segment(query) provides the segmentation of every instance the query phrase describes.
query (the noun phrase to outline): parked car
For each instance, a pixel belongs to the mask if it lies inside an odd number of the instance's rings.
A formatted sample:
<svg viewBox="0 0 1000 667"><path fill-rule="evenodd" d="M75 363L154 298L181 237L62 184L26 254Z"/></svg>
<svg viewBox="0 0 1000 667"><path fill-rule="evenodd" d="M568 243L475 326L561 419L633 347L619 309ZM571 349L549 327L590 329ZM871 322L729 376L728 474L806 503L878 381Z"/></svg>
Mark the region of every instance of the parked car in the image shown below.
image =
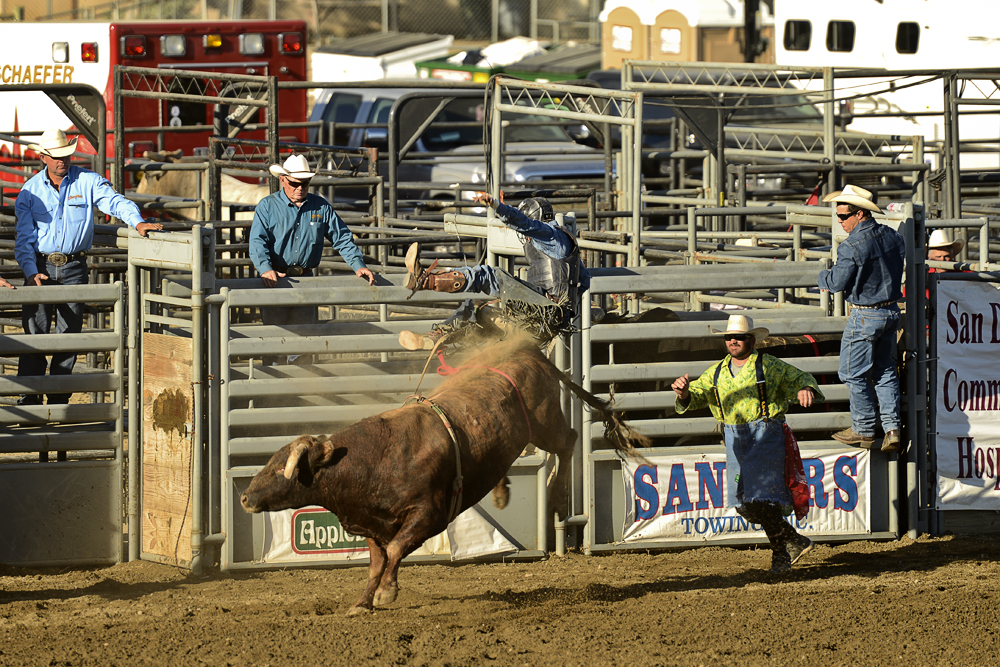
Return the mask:
<svg viewBox="0 0 1000 667"><path fill-rule="evenodd" d="M433 119L420 133L398 164L397 182L403 184L399 197L441 200L473 199L476 191L484 190L487 179L487 167L484 146L485 101L481 90L387 88L331 88L320 91L309 120L333 123L333 145L376 147L384 153L388 150L388 121L394 105L398 110L401 148L434 115ZM536 189L577 187L585 185L598 186L603 183L605 168L603 153L575 142L562 125L542 116L526 114L504 128L505 170L503 181L509 187L515 185ZM318 135L314 129L311 139L315 141ZM383 164L379 172L388 175ZM338 129L338 123L349 124Z"/></svg>

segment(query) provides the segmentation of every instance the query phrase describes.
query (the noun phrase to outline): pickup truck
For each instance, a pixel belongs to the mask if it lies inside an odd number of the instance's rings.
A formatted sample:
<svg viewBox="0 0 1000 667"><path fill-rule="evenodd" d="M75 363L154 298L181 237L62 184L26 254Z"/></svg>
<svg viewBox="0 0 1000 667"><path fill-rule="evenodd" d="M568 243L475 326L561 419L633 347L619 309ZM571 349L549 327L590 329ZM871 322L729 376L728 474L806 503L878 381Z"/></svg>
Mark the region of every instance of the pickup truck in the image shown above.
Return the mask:
<svg viewBox="0 0 1000 667"><path fill-rule="evenodd" d="M487 166L484 147L485 104L482 90L387 88L328 88L319 92L309 120L332 124L332 145L375 147L385 156L388 151L388 124L391 109L396 105L400 131L399 146L406 146L409 138L421 131L398 163L397 178L399 197L438 201L443 205L460 200L470 200L487 186ZM504 128L504 174L501 187L541 188L603 187L606 169L603 152L577 143L563 126L549 118L525 114ZM389 176L384 162L379 173ZM314 142L319 134L314 129L310 140Z"/></svg>

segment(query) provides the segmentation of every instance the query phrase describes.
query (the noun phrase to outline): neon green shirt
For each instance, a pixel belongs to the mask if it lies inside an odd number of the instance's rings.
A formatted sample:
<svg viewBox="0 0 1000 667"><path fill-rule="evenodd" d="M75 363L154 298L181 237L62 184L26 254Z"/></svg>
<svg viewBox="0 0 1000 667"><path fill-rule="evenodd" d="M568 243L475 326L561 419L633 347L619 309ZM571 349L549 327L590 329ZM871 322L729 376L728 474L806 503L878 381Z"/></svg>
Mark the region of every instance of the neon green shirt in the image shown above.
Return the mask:
<svg viewBox="0 0 1000 667"><path fill-rule="evenodd" d="M723 360L707 369L700 377L689 384L689 397L685 400L677 397L674 408L678 414L708 406L716 420L733 425L744 424L759 420L762 416L756 380L755 361L759 353L755 350L734 377L729 370L731 357L727 355ZM797 403L797 395L800 390L810 386L815 391L817 400L824 398L814 377L775 357L765 354L763 364L764 377L766 381L769 415L771 419L782 420L790 404ZM725 419L717 403L713 389L713 383L716 367L723 365L719 374L718 389L723 404Z"/></svg>

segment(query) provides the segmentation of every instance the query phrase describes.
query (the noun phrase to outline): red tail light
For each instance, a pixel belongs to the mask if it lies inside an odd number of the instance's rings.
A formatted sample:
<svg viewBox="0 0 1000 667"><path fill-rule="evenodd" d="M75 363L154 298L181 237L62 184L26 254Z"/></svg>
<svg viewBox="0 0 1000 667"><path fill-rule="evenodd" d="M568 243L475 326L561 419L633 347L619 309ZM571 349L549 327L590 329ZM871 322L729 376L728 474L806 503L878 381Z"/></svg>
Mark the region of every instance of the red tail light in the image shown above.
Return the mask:
<svg viewBox="0 0 1000 667"><path fill-rule="evenodd" d="M137 35L130 35L121 37L121 50L122 56L136 58L146 57L147 53L145 36Z"/></svg>
<svg viewBox="0 0 1000 667"><path fill-rule="evenodd" d="M81 62L98 62L98 43L81 43Z"/></svg>
<svg viewBox="0 0 1000 667"><path fill-rule="evenodd" d="M147 140L142 141L129 142L129 153L130 157L138 158L142 158L146 152L153 152L156 147L153 141Z"/></svg>
<svg viewBox="0 0 1000 667"><path fill-rule="evenodd" d="M299 32L293 32L291 33L283 33L279 34L280 53L291 54L304 54L303 34Z"/></svg>

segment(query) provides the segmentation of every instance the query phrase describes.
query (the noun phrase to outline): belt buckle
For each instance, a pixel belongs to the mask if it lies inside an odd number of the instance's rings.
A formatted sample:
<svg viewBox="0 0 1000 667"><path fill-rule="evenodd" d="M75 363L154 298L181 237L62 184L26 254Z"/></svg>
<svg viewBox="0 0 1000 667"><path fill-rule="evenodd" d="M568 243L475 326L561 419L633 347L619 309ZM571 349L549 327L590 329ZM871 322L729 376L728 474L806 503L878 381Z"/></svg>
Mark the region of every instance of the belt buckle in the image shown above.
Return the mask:
<svg viewBox="0 0 1000 667"><path fill-rule="evenodd" d="M297 277L302 276L305 271L304 267L297 265L291 265L286 268L286 274L290 276Z"/></svg>
<svg viewBox="0 0 1000 667"><path fill-rule="evenodd" d="M61 252L55 252L49 254L46 259L53 266L60 267L68 263L69 257L65 254Z"/></svg>

